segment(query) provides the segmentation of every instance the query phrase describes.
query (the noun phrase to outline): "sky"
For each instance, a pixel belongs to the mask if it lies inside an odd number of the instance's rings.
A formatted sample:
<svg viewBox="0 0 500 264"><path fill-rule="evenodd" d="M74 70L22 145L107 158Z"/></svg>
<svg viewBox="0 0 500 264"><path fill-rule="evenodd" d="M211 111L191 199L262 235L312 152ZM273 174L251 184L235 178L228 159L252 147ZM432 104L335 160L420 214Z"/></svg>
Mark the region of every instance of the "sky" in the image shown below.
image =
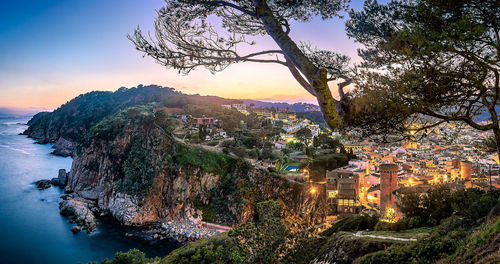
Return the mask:
<svg viewBox="0 0 500 264"><path fill-rule="evenodd" d="M38 108L55 108L80 94L96 90L108 90L113 91L121 87L133 87L139 84L155 84L172 87L183 92L192 94L215 95L231 98L246 99L263 99L294 102L299 101L313 102L314 100L293 78L286 67L279 65L266 65L248 62L231 65L225 70L214 75L204 68L199 68L187 76L155 63L150 57L144 57L125 36L130 33L139 25L144 31L151 31L156 12L165 3L161 0L52 0L48 1L32 0L23 1L4 1L0 10L0 107L17 108L33 107ZM291 37L296 41L310 41L322 49L334 50L352 57L354 62L359 61L356 49L361 46L346 36L344 22L340 19L323 20L316 18L308 23L292 23ZM258 40L257 47L264 49L277 47L269 37ZM362 0L351 0L351 7L357 10L362 8Z"/></svg>

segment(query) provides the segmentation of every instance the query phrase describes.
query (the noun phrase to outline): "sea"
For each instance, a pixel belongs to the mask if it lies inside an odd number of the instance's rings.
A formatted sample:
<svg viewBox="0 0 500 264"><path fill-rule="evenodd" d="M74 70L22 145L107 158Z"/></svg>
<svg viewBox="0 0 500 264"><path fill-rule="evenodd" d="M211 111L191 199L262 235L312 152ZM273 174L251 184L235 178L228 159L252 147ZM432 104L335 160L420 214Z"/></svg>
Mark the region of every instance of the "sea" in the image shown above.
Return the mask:
<svg viewBox="0 0 500 264"><path fill-rule="evenodd" d="M45 263L58 264L99 262L107 258L112 258L116 252L123 252L136 248L146 253L147 257L163 257L181 245L174 240L150 241L135 236L129 237L124 234L133 231L131 227L126 227L111 219L101 219L96 231L90 234L83 232L74 234L70 231L73 225L69 223L67 218L59 214L58 206L63 190L57 186L41 191L36 188L33 182L42 179L50 179L57 176L59 169L71 170L72 157L61 157L50 154L53 146L49 144L43 145L35 144L33 140L24 135L18 135L27 128L26 124L29 118L0 118L0 263L8 264L31 263Z"/></svg>

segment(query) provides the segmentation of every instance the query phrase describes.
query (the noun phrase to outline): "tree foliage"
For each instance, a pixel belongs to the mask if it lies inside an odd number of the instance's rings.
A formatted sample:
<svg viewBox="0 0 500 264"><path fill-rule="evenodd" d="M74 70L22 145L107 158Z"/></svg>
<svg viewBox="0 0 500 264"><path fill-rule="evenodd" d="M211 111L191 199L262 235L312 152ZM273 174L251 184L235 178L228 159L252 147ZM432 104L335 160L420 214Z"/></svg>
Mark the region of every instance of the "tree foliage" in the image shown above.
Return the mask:
<svg viewBox="0 0 500 264"><path fill-rule="evenodd" d="M160 258L154 259L146 258L145 253L142 252L137 249L132 249L127 252L123 253L124 252L117 252L114 257L114 258L110 260L106 259L100 263L104 264L141 264L154 263L160 260L158 259Z"/></svg>
<svg viewBox="0 0 500 264"><path fill-rule="evenodd" d="M497 107L499 94L500 40L499 34L500 16L500 6L496 0L451 0L435 1L421 0L391 1L384 5L371 0L366 2L362 11L350 11L350 19L346 25L347 34L365 46L358 53L364 60L356 83L357 87L351 99L350 112L346 122L356 127L361 127L365 135L376 134L386 134L396 132L403 134L411 130L427 132L432 128L444 122L459 122L480 130L493 130L498 140L500 136ZM477 118L482 115L490 117L487 123L479 123Z"/></svg>
<svg viewBox="0 0 500 264"><path fill-rule="evenodd" d="M347 7L348 0L293 1L283 0L229 0L225 1L189 0L168 0L162 8L157 11L158 15L155 21L154 37L146 35L138 28L128 37L135 45L138 50L151 57L160 64L186 74L201 66L213 73L221 71L233 63L244 62L270 63L281 65L288 68L293 76L301 86L318 99L318 102L328 124L332 128L339 128L341 124L338 110L343 109L342 104L345 98L343 88L351 82L352 78L348 67L349 58L333 51L321 50L309 43L295 43L289 35L291 28L290 21L309 22L315 15L327 20L337 15ZM280 49L273 50L264 50L241 54L242 46L255 45L255 36L270 36ZM341 99L337 101L333 98L328 82L336 81ZM220 26L213 22L217 16Z"/></svg>
<svg viewBox="0 0 500 264"><path fill-rule="evenodd" d="M60 136L72 141L80 142L82 135L93 126L105 118L111 116L128 107L162 101L165 98L178 93L171 88L152 85L147 86L139 85L137 87L129 88L122 87L114 92L104 91L95 91L79 95L61 106L52 112L42 112L36 115L28 124L30 126L24 133L46 142L48 141L55 142Z"/></svg>
<svg viewBox="0 0 500 264"><path fill-rule="evenodd" d="M345 147L340 142L338 139L336 139L325 133L320 133L319 135L313 138L313 146L316 147L320 147L324 149L327 149L336 150L337 148L342 149Z"/></svg>
<svg viewBox="0 0 500 264"><path fill-rule="evenodd" d="M289 243L292 238L292 234L281 221L281 206L278 201L271 200L257 204L258 221L254 222L244 223L237 227L230 230L228 235L237 241L238 250L246 256L246 263L278 263L281 257L289 250L291 245Z"/></svg>
<svg viewBox="0 0 500 264"><path fill-rule="evenodd" d="M302 127L296 132L295 133L295 137L296 137L307 146L312 137L312 133L310 129L306 127Z"/></svg>
<svg viewBox="0 0 500 264"><path fill-rule="evenodd" d="M465 223L473 223L486 216L493 206L498 203L498 199L500 196L500 191L495 190L486 192L479 189L473 188L452 192L447 186L439 186L428 190L425 194L412 193L408 193L403 196L397 204L398 210L406 217L402 220L405 220L409 228L413 228L423 226L434 226L439 225L441 221L449 217L454 214L463 218Z"/></svg>

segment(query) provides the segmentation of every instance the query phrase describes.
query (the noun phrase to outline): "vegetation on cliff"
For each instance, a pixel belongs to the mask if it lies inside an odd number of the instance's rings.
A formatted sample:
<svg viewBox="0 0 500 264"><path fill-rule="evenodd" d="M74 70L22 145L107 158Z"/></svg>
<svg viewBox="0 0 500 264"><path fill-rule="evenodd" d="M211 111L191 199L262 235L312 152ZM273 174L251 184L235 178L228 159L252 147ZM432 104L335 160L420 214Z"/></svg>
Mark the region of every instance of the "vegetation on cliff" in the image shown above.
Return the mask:
<svg viewBox="0 0 500 264"><path fill-rule="evenodd" d="M186 145L180 145L178 150L173 157L175 161L179 166L187 168L189 167L200 168L203 172L210 173L214 173L223 174L229 171L233 165L237 164L237 160L226 154L221 154L209 151L199 148Z"/></svg>
<svg viewBox="0 0 500 264"><path fill-rule="evenodd" d="M467 252L475 251L479 252L484 243L488 243L499 234L500 230L495 228L496 224L490 221L499 213L500 191L496 190L485 192L478 189L466 189L451 193L443 187L429 191L429 195L418 198L408 196L403 199L404 206L406 212L412 212L416 210L421 210L419 216L428 221L417 220L411 215L399 221L403 223L416 223L412 225L427 226L439 225L428 237L420 239L409 245L394 245L385 250L363 257L360 263L400 263L404 262L431 263L438 261L447 263L458 257L467 258ZM433 206L429 201L439 201ZM416 203L410 206L410 199ZM473 235L474 232L480 232Z"/></svg>
<svg viewBox="0 0 500 264"><path fill-rule="evenodd" d="M294 249L293 245L297 240L298 236L293 236L281 218L282 212L282 208L279 202L271 200L263 202L257 204L257 219L253 222L244 223L226 233L204 240L198 241L184 246L174 251L159 263L250 263L279 263L284 256Z"/></svg>
<svg viewBox="0 0 500 264"><path fill-rule="evenodd" d="M423 234L421 228L406 231L405 236L418 238L415 242L357 236L353 235L359 230L374 229L378 218L369 216L354 216L340 220L329 229L316 236L304 236L304 233L287 232L287 224L275 214L269 213L263 217L260 209L255 222L243 224L229 232L188 244L174 251L159 263L353 263L440 263L495 263L500 261L500 195L499 191L482 192L476 189L471 189L452 193L440 191L445 196L449 194L452 198L446 199L454 211L435 228L426 228ZM279 204L273 201L268 201L256 207L265 208L264 212L275 212ZM388 237L393 233L387 232ZM469 214L474 211L479 213Z"/></svg>
<svg viewBox="0 0 500 264"><path fill-rule="evenodd" d="M92 192L92 199L108 201L110 195L116 192L129 195L136 201L138 205L155 209L147 209L149 219L160 219L164 217L176 217L201 216L205 221L228 225L254 220L256 203L269 199L278 199L299 212L301 200L305 198L301 187L275 174L255 168L242 159L232 157L226 154L211 152L199 147L185 144L170 133L180 124L177 119L153 104L130 107L104 119L85 132L77 149L68 190L87 195Z"/></svg>
<svg viewBox="0 0 500 264"><path fill-rule="evenodd" d="M177 93L173 89L154 85L146 86L139 85L138 87L130 88L121 88L114 92L106 91L95 91L80 95L61 106L52 112L39 113L28 123L29 127L24 133L33 137L39 140L43 143L48 142L55 142L59 137L63 137L74 142L78 142L85 131L102 120L102 119L130 106L146 104L152 102L158 102L169 95Z"/></svg>
<svg viewBox="0 0 500 264"><path fill-rule="evenodd" d="M172 88L150 85L147 86L139 85L137 87L129 88L122 87L114 92L108 91L95 91L80 95L64 104L52 112L41 112L34 116L28 123L29 128L23 133L37 139L40 143L55 142L61 137L74 142L80 142L85 131L91 128L107 117L110 117L119 112L129 107L148 104L155 103L159 106L184 108L187 105L202 105L213 104L219 106L223 104L239 103L241 101L212 96L189 95L176 91Z"/></svg>

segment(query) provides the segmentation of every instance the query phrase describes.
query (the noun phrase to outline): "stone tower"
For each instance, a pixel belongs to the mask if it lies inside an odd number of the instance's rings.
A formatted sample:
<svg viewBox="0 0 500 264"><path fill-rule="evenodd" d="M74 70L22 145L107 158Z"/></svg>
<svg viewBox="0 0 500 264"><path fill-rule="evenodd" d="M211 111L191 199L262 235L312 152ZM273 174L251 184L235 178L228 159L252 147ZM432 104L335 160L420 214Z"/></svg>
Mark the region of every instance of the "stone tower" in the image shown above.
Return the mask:
<svg viewBox="0 0 500 264"><path fill-rule="evenodd" d="M392 163L382 164L379 166L380 178L380 209L383 216L387 208L395 208L395 197L392 192L397 188L398 182L397 178L398 170L399 169L397 165Z"/></svg>
<svg viewBox="0 0 500 264"><path fill-rule="evenodd" d="M472 175L472 163L468 161L462 161L460 162L460 166L461 176L462 180L470 180Z"/></svg>

